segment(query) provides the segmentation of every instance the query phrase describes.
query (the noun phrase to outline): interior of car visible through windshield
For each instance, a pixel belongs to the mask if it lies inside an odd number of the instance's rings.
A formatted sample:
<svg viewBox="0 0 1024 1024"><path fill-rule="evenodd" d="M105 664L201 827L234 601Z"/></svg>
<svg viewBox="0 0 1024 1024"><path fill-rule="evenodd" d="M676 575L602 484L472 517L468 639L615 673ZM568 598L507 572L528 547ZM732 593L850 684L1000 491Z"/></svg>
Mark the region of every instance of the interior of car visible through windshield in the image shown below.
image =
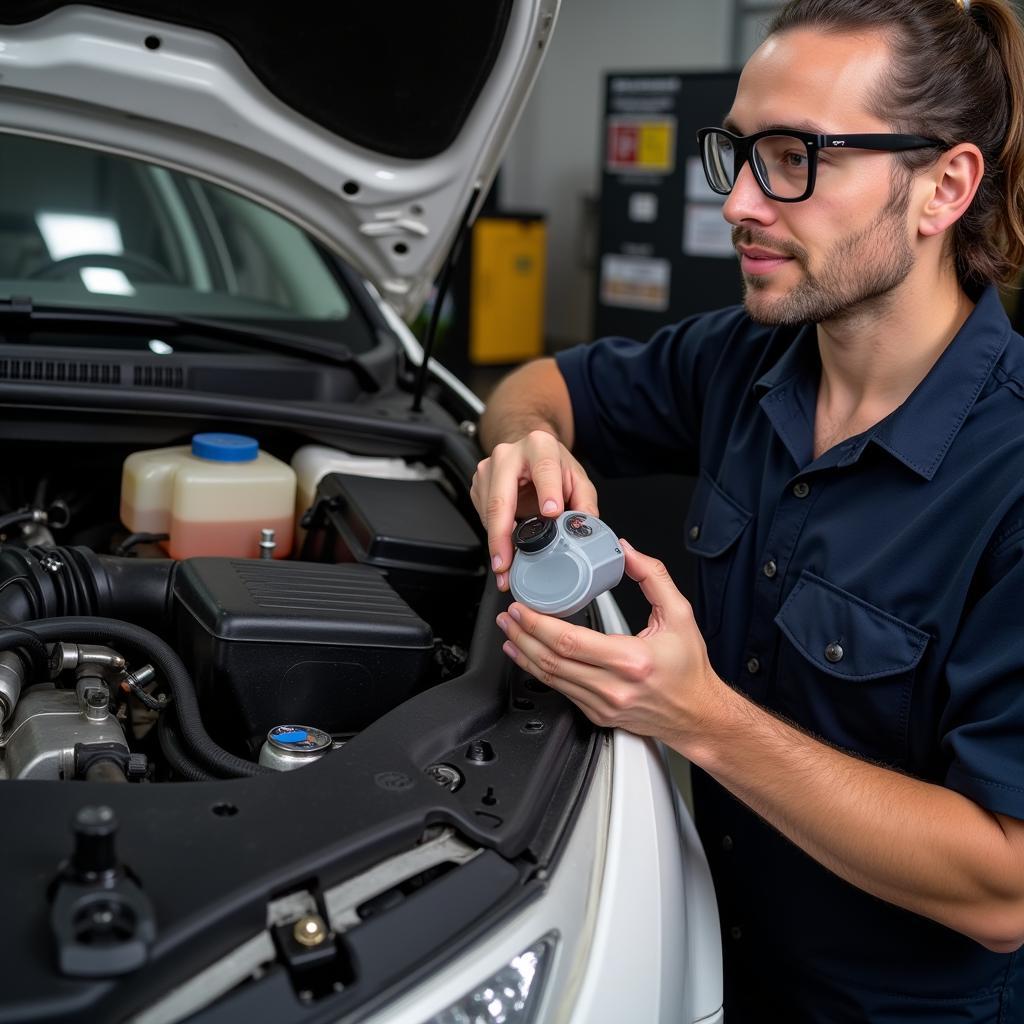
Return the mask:
<svg viewBox="0 0 1024 1024"><path fill-rule="evenodd" d="M225 188L176 171L115 154L28 137L0 134L0 297L29 296L34 306L82 307L212 317L302 325L312 334L331 337L332 325L359 318L334 258L304 231L277 214ZM351 337L353 324L346 324L344 342L356 352L373 344L368 331L364 346Z"/></svg>

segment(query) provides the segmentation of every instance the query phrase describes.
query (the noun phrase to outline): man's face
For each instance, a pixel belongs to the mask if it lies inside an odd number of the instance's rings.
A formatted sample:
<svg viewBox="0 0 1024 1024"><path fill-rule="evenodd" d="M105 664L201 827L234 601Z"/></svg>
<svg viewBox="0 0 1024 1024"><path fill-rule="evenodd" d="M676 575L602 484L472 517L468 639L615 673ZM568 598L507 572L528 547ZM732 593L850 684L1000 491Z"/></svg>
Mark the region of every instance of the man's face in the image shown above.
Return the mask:
<svg viewBox="0 0 1024 1024"><path fill-rule="evenodd" d="M806 201L786 205L763 195L749 166L744 166L724 207L724 216L733 226L733 242L738 251L746 289L745 304L752 318L769 324L793 324L841 319L890 298L915 266L908 223L909 181L890 153L852 150L820 153L814 194ZM744 68L731 112L723 125L742 136L776 126L829 134L891 131L891 127L868 111L871 89L887 66L890 51L880 34L839 35L801 29L772 36L759 49Z"/></svg>

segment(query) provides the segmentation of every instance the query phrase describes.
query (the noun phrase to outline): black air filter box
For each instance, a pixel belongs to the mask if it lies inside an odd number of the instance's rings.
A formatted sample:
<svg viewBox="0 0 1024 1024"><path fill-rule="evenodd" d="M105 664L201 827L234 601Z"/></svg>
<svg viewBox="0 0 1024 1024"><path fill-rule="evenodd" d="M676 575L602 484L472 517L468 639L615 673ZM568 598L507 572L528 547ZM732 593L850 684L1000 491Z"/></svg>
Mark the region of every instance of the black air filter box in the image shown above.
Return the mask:
<svg viewBox="0 0 1024 1024"><path fill-rule="evenodd" d="M357 732L414 694L424 680L433 648L432 632L373 567L352 564L333 565L219 558L190 558L179 563L173 589L175 622L180 651L195 678L204 717L217 734L252 741L261 739L270 728L279 724L311 725L334 733Z"/></svg>
<svg viewBox="0 0 1024 1024"><path fill-rule="evenodd" d="M389 582L442 635L451 627L445 615L476 606L486 570L482 542L437 481L381 479L336 473L326 475L319 483L303 557L332 562L359 562L385 570Z"/></svg>

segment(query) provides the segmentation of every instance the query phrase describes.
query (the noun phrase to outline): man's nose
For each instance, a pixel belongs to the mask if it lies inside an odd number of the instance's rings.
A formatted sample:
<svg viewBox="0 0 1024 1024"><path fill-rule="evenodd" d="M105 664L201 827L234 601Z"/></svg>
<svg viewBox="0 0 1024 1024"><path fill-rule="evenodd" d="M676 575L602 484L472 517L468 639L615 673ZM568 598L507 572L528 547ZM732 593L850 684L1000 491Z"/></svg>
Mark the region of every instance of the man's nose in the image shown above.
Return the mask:
<svg viewBox="0 0 1024 1024"><path fill-rule="evenodd" d="M760 187L749 164L745 162L741 168L732 189L723 206L723 214L727 222L737 226L743 223L752 221L762 224L771 224L778 218L778 204L766 196Z"/></svg>

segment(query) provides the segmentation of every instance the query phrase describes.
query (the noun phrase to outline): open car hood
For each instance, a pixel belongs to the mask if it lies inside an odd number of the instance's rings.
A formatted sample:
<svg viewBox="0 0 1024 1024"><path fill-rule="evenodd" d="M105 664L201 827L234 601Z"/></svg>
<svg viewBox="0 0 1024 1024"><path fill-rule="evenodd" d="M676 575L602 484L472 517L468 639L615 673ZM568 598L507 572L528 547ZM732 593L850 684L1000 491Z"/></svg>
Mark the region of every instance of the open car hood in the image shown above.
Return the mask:
<svg viewBox="0 0 1024 1024"><path fill-rule="evenodd" d="M325 9L306 0L274 5L158 0L83 6L44 0L13 0L0 10L0 130L89 146L137 157L203 177L248 196L292 219L369 279L396 311L409 320L421 307L470 203L481 203L539 67L560 0L496 0L492 3L337 3Z"/></svg>

